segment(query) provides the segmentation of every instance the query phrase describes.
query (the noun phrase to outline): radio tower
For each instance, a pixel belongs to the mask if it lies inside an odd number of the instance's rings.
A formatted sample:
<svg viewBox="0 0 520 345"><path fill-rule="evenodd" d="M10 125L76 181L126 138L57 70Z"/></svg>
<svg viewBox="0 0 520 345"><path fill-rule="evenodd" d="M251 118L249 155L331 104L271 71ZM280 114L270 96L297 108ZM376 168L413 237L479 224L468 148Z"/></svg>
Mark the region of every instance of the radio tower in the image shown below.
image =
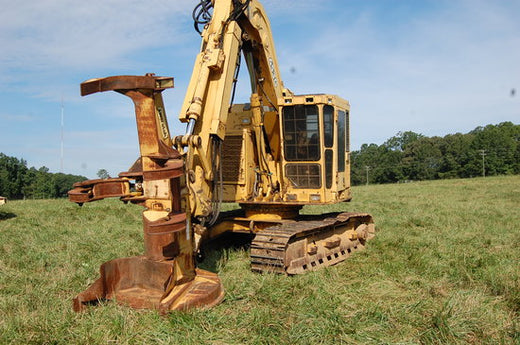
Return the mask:
<svg viewBox="0 0 520 345"><path fill-rule="evenodd" d="M63 173L63 165L64 147L64 143L63 145L64 139L64 107L63 96L62 94L61 101L61 132L60 151L60 172Z"/></svg>

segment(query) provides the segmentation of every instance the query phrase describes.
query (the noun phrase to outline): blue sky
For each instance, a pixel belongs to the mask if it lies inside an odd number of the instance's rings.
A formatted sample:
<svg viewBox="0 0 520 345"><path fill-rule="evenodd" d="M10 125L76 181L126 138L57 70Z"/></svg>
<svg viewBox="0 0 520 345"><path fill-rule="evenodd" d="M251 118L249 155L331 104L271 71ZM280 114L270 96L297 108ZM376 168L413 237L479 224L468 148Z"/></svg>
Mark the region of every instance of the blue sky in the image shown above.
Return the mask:
<svg viewBox="0 0 520 345"><path fill-rule="evenodd" d="M347 0L263 0L263 4L270 18L284 84L295 93L333 93L348 99L351 104L351 134L353 149L357 149L364 143L381 143L398 132L410 130L430 136L469 131L478 126L506 121L520 122L520 1L442 0L433 1ZM148 1L124 0L93 0L82 2L59 0L20 1L0 0L0 152L27 160L29 166L45 166L54 172L60 171L60 121L62 99L64 107L64 147L63 172L95 178L98 169L106 169L113 176L129 167L139 154L133 107L128 98L112 93L97 94L81 98L78 85L87 79L115 75L142 75L148 72L175 77L176 88L163 92L172 133L178 134L185 130L176 120L201 40L192 27L191 12L197 0ZM248 81L243 76L237 101L247 101ZM517 89L516 95L511 97L511 89Z"/></svg>

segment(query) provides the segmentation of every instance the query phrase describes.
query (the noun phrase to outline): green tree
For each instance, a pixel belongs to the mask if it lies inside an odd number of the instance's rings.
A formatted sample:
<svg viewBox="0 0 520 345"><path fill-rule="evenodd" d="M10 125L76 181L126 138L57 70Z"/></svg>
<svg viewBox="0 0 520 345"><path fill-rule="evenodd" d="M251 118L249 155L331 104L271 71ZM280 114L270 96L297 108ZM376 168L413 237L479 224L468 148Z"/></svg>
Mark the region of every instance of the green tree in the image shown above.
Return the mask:
<svg viewBox="0 0 520 345"><path fill-rule="evenodd" d="M0 178L1 182L0 187L1 187L0 194L9 198L18 199L23 197L24 176L28 169L24 160L19 160L16 158L7 156L0 152Z"/></svg>
<svg viewBox="0 0 520 345"><path fill-rule="evenodd" d="M465 134L457 133L455 134L446 136L439 141L439 147L442 155L439 168L439 178L447 178L468 177L463 168L469 163L472 158L473 153L471 147L473 136L472 134Z"/></svg>
<svg viewBox="0 0 520 345"><path fill-rule="evenodd" d="M69 189L70 191L74 183L85 180L85 178L81 176L66 174L60 173L56 173L58 174L53 174L53 188L54 186L53 195L54 198L67 197Z"/></svg>
<svg viewBox="0 0 520 345"><path fill-rule="evenodd" d="M441 162L442 154L438 145L439 139L438 137L431 138L425 137L421 137L421 138L409 144L406 148L404 153L403 162L405 174L411 180L430 180L438 178L438 173Z"/></svg>
<svg viewBox="0 0 520 345"><path fill-rule="evenodd" d="M99 169L101 170L98 170L97 175L100 179L105 179L110 178L110 176L107 170L103 169Z"/></svg>
<svg viewBox="0 0 520 345"><path fill-rule="evenodd" d="M395 136L387 140L384 144L387 148L393 151L399 151L403 152L409 145L418 140L425 137L421 134L410 131L406 131L404 132L400 132Z"/></svg>
<svg viewBox="0 0 520 345"><path fill-rule="evenodd" d="M68 189L71 189L73 183L87 179L82 176L63 174L52 174L46 166L37 169L33 167L27 169L27 164L25 160L7 156L0 152L0 195L13 199L30 198L49 198L66 197Z"/></svg>
<svg viewBox="0 0 520 345"><path fill-rule="evenodd" d="M484 127L479 127L472 131L474 138L471 147L473 151L473 159L469 162L468 167L473 175L480 175L482 170L482 161L481 150L484 150L485 156L485 163L486 175L496 175L513 174L517 169L518 164L517 155L517 150L520 134L520 127L510 122L505 122L497 125L488 125Z"/></svg>

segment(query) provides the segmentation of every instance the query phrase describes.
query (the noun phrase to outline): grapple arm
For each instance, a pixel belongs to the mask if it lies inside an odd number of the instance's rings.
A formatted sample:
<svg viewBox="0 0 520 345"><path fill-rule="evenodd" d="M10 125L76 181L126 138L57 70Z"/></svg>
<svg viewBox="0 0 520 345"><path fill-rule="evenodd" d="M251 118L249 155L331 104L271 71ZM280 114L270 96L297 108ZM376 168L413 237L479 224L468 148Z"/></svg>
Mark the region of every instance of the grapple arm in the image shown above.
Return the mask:
<svg viewBox="0 0 520 345"><path fill-rule="evenodd" d="M141 196L142 192L131 192L131 180L127 178L109 178L107 179L98 179L88 180L76 183L73 186L74 188L68 192L69 200L80 205L84 203L100 200L105 198L116 197L122 198L123 201L128 201L134 198Z"/></svg>

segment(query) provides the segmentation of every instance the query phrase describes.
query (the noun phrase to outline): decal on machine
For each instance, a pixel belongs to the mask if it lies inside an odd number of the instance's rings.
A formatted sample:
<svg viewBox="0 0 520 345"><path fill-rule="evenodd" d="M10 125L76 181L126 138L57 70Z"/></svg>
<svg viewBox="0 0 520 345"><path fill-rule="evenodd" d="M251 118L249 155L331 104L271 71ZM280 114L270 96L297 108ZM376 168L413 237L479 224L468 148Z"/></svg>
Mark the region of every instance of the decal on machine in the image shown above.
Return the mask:
<svg viewBox="0 0 520 345"><path fill-rule="evenodd" d="M159 119L160 127L163 140L168 140L169 138L169 130L167 124L167 122L164 110L162 107L157 107L157 115Z"/></svg>
<svg viewBox="0 0 520 345"><path fill-rule="evenodd" d="M278 87L278 79L276 73L274 62L272 58L270 56L268 59L268 62L273 81L274 87Z"/></svg>

